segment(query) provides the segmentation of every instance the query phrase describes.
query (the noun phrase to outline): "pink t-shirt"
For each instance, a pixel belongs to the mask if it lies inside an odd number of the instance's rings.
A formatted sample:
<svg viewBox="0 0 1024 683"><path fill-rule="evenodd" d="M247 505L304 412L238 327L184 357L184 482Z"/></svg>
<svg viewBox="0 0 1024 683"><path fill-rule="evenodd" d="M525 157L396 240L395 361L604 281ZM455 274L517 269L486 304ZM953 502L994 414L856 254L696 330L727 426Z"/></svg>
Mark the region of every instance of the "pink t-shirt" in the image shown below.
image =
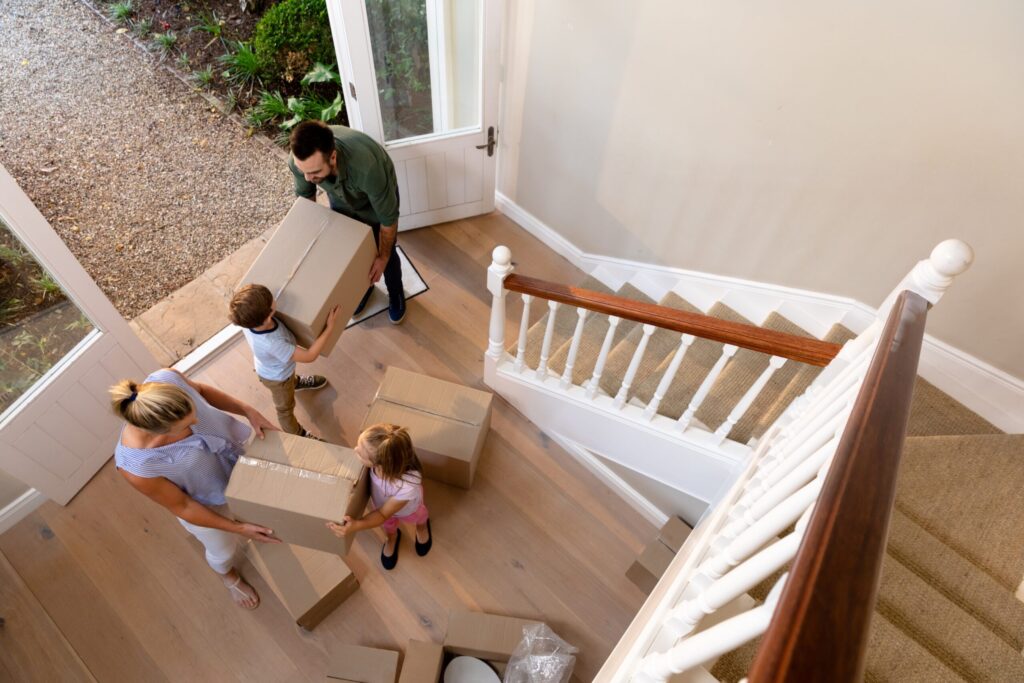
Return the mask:
<svg viewBox="0 0 1024 683"><path fill-rule="evenodd" d="M392 480L386 480L378 476L372 467L370 471L371 481L371 497L375 509L381 509L387 500L394 498L408 502L394 516L403 517L413 514L423 503L423 494L422 477L420 473L414 471L406 472L400 479Z"/></svg>

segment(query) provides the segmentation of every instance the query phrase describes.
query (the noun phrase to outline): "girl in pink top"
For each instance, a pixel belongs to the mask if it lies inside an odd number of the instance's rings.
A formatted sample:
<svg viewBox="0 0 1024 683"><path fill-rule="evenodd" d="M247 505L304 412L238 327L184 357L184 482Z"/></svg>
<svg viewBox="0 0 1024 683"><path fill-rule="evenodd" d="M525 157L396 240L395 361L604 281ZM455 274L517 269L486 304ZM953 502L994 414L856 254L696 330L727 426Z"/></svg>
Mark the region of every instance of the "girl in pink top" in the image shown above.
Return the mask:
<svg viewBox="0 0 1024 683"><path fill-rule="evenodd" d="M360 436L354 450L359 459L370 469L371 495L374 511L358 520L346 515L341 525L330 521L327 525L339 538L349 533L381 526L386 534L386 540L381 553L381 563L387 571L397 566L401 522L416 525L415 549L419 556L425 556L433 545L428 510L423 501L422 468L406 429L396 425L380 423L369 427Z"/></svg>

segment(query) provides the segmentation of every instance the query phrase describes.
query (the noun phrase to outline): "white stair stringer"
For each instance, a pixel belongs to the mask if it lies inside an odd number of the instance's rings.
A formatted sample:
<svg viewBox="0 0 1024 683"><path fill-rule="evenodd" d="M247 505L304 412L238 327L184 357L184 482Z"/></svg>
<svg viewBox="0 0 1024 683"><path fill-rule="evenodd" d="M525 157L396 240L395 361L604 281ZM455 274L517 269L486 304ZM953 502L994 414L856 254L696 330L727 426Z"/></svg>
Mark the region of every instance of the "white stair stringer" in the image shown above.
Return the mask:
<svg viewBox="0 0 1024 683"><path fill-rule="evenodd" d="M628 404L619 409L614 407L612 397L601 394L589 400L583 387L560 388L558 378L537 379L533 373L516 373L513 358L505 354L498 361L488 356L485 361L485 382L546 433L559 435L614 462L711 505L715 503L742 470L751 452L751 447L733 442L722 443L706 430L692 427L684 432L679 431L674 420L657 415L652 421L643 418L643 410Z"/></svg>

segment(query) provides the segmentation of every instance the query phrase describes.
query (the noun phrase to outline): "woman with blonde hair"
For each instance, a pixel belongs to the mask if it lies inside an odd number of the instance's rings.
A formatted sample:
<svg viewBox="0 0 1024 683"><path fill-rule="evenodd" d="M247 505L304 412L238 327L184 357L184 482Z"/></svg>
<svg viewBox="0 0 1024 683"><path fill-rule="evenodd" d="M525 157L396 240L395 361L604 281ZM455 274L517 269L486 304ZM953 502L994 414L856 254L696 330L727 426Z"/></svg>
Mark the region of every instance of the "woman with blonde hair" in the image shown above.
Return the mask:
<svg viewBox="0 0 1024 683"><path fill-rule="evenodd" d="M119 471L132 486L173 513L185 528L204 545L207 562L220 576L236 604L252 610L259 605L259 595L240 575L234 565L239 547L239 536L262 542L279 542L266 527L234 521L226 507L224 493L232 470L252 430L262 439L264 430L277 430L270 421L251 406L211 386L191 381L175 370L163 369L149 375L141 384L125 379L109 389L113 411L125 421L115 452L115 462ZM229 413L245 417L251 428L233 417Z"/></svg>

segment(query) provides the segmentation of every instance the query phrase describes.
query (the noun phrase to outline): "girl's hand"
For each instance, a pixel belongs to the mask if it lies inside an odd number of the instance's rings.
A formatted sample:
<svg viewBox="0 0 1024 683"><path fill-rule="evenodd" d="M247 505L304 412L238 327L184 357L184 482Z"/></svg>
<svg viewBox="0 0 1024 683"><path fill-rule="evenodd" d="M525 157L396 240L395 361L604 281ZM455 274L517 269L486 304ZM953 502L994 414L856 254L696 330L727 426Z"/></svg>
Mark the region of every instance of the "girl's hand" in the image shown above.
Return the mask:
<svg viewBox="0 0 1024 683"><path fill-rule="evenodd" d="M328 314L325 329L328 330L333 330L339 311L339 306L334 306Z"/></svg>
<svg viewBox="0 0 1024 683"><path fill-rule="evenodd" d="M273 532L271 529L257 525L248 523L241 523L237 532L244 537L257 541L265 543L282 543L280 539L273 537Z"/></svg>
<svg viewBox="0 0 1024 683"><path fill-rule="evenodd" d="M334 522L327 522L326 525L337 537L342 538L346 537L348 533L356 531L354 521L351 516L345 514L342 525Z"/></svg>
<svg viewBox="0 0 1024 683"><path fill-rule="evenodd" d="M272 423L258 411L250 407L245 410L246 417L254 430L258 438L263 440L265 431L281 431L280 428Z"/></svg>

